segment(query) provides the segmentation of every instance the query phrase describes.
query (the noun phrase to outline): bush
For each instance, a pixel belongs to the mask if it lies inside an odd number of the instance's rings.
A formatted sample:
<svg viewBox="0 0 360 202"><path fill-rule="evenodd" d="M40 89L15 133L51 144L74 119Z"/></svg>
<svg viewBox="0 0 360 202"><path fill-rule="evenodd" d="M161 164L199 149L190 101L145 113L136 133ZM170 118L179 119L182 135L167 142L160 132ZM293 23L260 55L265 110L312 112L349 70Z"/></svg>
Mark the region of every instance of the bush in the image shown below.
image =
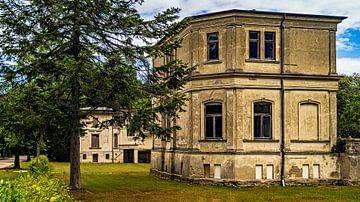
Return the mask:
<svg viewBox="0 0 360 202"><path fill-rule="evenodd" d="M60 182L60 179L52 178L48 175L41 175L37 176L28 174L26 175L21 175L16 178L5 181L0 179L0 201L52 201L72 201L73 199L71 195L67 186Z"/></svg>
<svg viewBox="0 0 360 202"><path fill-rule="evenodd" d="M49 170L49 162L48 158L44 155L40 155L39 157L35 158L32 159L29 165L29 171L31 175L39 175L48 174Z"/></svg>

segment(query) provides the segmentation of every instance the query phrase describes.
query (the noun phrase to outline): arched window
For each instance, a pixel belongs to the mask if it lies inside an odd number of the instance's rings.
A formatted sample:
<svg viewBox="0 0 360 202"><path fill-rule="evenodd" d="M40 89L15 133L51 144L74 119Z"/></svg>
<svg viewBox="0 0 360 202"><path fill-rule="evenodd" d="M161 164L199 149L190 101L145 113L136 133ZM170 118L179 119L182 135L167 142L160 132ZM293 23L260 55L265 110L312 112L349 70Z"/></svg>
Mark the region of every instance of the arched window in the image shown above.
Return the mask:
<svg viewBox="0 0 360 202"><path fill-rule="evenodd" d="M272 136L272 112L271 114L272 108L272 104L268 102L257 102L255 103L254 104L254 138L257 139L270 139Z"/></svg>
<svg viewBox="0 0 360 202"><path fill-rule="evenodd" d="M205 106L205 132L205 138L207 139L211 139L218 138L218 139L222 138L222 132L223 128L222 123L222 104L220 103L214 102L216 103L207 103Z"/></svg>

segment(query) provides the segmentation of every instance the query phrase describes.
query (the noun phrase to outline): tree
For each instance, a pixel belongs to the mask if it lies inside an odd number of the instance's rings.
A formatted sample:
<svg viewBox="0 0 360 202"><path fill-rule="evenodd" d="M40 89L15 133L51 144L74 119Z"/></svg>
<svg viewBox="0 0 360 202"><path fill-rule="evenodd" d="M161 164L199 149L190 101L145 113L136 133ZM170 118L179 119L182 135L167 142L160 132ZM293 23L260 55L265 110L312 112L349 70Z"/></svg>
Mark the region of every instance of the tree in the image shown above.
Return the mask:
<svg viewBox="0 0 360 202"><path fill-rule="evenodd" d="M19 157L20 153L31 154L35 153L38 156L43 145L44 137L49 130L55 130L51 127L56 122L61 114L56 105L52 102L52 98L48 91L42 89L34 83L29 83L13 88L1 97L0 110L0 135L4 141L1 146L9 150L12 150L15 155L14 165L18 170L20 167L20 162Z"/></svg>
<svg viewBox="0 0 360 202"><path fill-rule="evenodd" d="M136 108L131 106L144 95L151 95L137 79L137 72L150 69L149 57L168 53L178 46L178 40L171 40L185 25L186 21L177 22L179 9L171 8L158 14L151 20L143 20L135 8L143 0L33 0L29 1L13 0L0 0L0 27L2 31L0 35L0 41L3 76L8 80L19 82L29 82L43 80L56 83L57 91L54 95L62 105L69 124L70 136L70 185L73 190L81 189L80 176L80 149L79 144L82 126L80 121L86 114L79 109L83 107L90 107L94 109L100 106L111 107L120 114L129 115L129 111ZM173 93L167 101L163 95L160 101L169 103L159 105L158 110L176 111L183 102L184 97L179 93ZM163 38L168 38L163 43L154 45L153 42ZM152 120L157 119L153 112L148 118ZM179 63L173 63L174 67L183 68ZM15 61L16 63L9 63L4 61ZM152 128L159 128L155 125L151 124ZM159 75L153 79L160 79ZM157 70L151 72L156 74ZM177 81L181 81L180 77Z"/></svg>
<svg viewBox="0 0 360 202"><path fill-rule="evenodd" d="M339 85L339 90L337 96L337 105L338 127L338 135L343 138L348 137L353 137L360 138L360 74L356 73L350 76L344 75L342 79L340 80Z"/></svg>

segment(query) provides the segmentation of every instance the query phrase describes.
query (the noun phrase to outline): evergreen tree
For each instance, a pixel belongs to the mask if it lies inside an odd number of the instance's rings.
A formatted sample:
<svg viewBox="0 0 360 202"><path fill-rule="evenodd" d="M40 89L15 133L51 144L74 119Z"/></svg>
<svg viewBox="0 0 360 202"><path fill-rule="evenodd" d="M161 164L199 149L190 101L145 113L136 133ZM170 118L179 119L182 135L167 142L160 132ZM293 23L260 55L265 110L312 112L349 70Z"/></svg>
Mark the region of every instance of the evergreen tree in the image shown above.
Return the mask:
<svg viewBox="0 0 360 202"><path fill-rule="evenodd" d="M61 105L65 118L64 123L70 131L70 185L73 190L81 189L80 176L80 142L79 138L82 133L80 120L88 115L80 109L86 107L96 108L100 106L113 108L119 115L120 124L125 122L126 117L133 111L132 117L139 117L139 113L148 115L141 118L141 123L132 127L139 131L148 130L159 135L168 135L178 127L174 127L167 130L161 130L156 120L159 112L170 117L176 117L176 112L180 110L185 98L183 94L179 91L186 81L193 68L189 68L180 61L176 61L162 67L154 68L150 71L149 82L145 85L137 80L137 72L150 69L149 57L157 57L172 53L175 48L179 47L179 41L173 38L185 25L186 21L176 22L179 9L171 8L158 14L151 20L142 19L135 7L143 2L142 0L33 0L26 1L20 0L0 0L0 39L1 73L6 80L14 82L18 85L29 82L54 84L56 91L53 95ZM165 71L170 73L164 81L162 75ZM166 39L159 44L153 45L153 41ZM155 107L151 104L154 96L157 103Z"/></svg>

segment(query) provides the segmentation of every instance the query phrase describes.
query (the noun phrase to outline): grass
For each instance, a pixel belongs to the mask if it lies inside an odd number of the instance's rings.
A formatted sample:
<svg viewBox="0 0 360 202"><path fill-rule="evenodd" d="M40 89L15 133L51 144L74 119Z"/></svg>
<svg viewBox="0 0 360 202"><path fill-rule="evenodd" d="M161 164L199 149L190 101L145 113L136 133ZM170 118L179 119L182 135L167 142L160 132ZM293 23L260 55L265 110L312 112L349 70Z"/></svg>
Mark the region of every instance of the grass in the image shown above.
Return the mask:
<svg viewBox="0 0 360 202"><path fill-rule="evenodd" d="M325 187L276 187L278 186L264 187L236 188L224 187L218 187L195 185L159 179L149 175L149 164L81 164L82 184L86 191L74 193L75 198L79 200L90 201L170 201L174 202L179 201L183 202L186 201L360 201L360 187L340 187L335 186ZM69 168L69 163L51 163L51 169L55 176L60 178L68 184ZM0 173L0 178L4 177L11 177L17 175L11 170L2 170Z"/></svg>

